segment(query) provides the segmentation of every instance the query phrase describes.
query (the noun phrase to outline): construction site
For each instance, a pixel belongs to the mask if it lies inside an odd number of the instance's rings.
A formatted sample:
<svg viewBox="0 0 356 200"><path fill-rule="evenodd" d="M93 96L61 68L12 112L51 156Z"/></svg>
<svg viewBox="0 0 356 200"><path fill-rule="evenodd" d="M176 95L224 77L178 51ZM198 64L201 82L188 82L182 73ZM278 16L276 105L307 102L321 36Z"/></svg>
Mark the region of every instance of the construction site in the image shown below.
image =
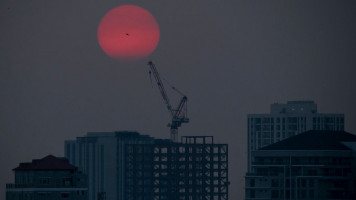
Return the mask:
<svg viewBox="0 0 356 200"><path fill-rule="evenodd" d="M152 144L128 144L126 147L127 156L125 161L126 181L125 199L129 200L144 199L155 199L159 200L163 199L178 200L190 199L203 200L224 200L228 199L228 144L214 144L213 136L183 136L181 142L174 143L168 140L157 140Z"/></svg>
<svg viewBox="0 0 356 200"><path fill-rule="evenodd" d="M187 116L187 105L188 97L171 85L171 89L179 93L182 97L176 109L172 106L168 97L163 83L157 69L151 60L148 64L150 68L149 75L153 75L165 104L172 118L170 125L169 123L171 140L154 140L152 144L127 144L125 148L126 155L125 158L125 188L125 199L129 200L144 199L152 199L159 200L163 199L176 200L190 199L203 200L224 200L228 199L228 144L215 144L213 136L182 136L180 142L178 140L178 128L184 123L188 123L189 119Z"/></svg>
<svg viewBox="0 0 356 200"><path fill-rule="evenodd" d="M228 158L228 144L215 144L213 136L182 136L178 137L178 128L185 123L189 123L187 107L188 97L170 84L172 90L178 93L181 97L177 106L172 106L161 78L155 65L150 61L148 63L151 82L155 81L163 100L171 117L168 126L170 130L170 139L160 139L130 131L102 132L89 132L85 137L79 137L75 140L65 142L65 154L71 163L83 169L88 175L88 192L89 200L154 200L225 200L229 199Z"/></svg>

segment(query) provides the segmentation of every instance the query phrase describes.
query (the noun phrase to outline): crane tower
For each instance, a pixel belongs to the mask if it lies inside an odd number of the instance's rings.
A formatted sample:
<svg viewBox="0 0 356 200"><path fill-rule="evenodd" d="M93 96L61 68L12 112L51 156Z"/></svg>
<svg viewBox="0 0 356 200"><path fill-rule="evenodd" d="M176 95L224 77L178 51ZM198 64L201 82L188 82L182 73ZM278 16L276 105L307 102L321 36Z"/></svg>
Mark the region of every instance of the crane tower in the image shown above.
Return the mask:
<svg viewBox="0 0 356 200"><path fill-rule="evenodd" d="M188 100L186 96L174 87L171 88L178 93L183 96L182 97L178 105L175 109L172 107L161 79L159 74L155 66L152 61L149 61L148 64L150 68L150 76L152 72L154 77L157 84L158 88L165 103L169 112L170 112L172 118L171 123L167 125L170 127L170 131L171 141L173 142L177 142L178 136L178 129L181 125L183 123L187 123L189 122L189 118L187 118L187 100Z"/></svg>

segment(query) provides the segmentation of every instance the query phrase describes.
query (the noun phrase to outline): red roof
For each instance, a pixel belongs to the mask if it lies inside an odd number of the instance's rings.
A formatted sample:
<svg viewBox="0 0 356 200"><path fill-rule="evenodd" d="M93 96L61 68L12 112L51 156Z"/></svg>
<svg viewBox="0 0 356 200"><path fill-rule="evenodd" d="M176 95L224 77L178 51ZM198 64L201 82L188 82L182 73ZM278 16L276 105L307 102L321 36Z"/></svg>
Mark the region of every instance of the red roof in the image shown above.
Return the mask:
<svg viewBox="0 0 356 200"><path fill-rule="evenodd" d="M17 167L13 169L14 171L25 170L74 170L77 168L69 163L67 159L62 158L58 158L52 155L49 155L41 159L35 159L31 161L33 162L27 163L19 163L21 164Z"/></svg>

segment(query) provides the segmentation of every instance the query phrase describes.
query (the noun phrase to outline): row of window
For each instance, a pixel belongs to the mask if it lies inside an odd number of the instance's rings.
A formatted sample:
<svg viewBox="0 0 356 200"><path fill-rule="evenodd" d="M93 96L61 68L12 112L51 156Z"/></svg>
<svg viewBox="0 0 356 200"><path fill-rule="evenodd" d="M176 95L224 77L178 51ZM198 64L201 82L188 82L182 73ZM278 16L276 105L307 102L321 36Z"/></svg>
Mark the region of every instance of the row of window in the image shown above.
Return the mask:
<svg viewBox="0 0 356 200"><path fill-rule="evenodd" d="M250 118L251 123L254 124L268 124L268 123L272 124L276 122L277 123L293 123L304 122L306 121L306 117L282 117L284 118L276 117L278 118L270 117L264 117L260 118ZM344 118L342 117L313 117L313 123L319 123L323 122L324 123L344 123Z"/></svg>
<svg viewBox="0 0 356 200"><path fill-rule="evenodd" d="M290 199L291 196L293 200L294 199L297 197L297 199L303 199L314 198L315 196L315 191L313 190L299 189L296 193L293 189L290 193L290 190L272 190L270 193L270 197L273 198ZM246 194L247 198L258 198L259 196L266 197L266 193L270 192L268 190L256 189L258 190L251 189L253 190L247 190Z"/></svg>
<svg viewBox="0 0 356 200"><path fill-rule="evenodd" d="M60 197L60 199L67 199L71 197L72 196L70 192L9 192L6 194L8 199L24 199L29 200L44 199L48 200L49 199L56 198ZM77 196L85 196L87 192L83 191L79 191L79 190L75 192Z"/></svg>
<svg viewBox="0 0 356 200"><path fill-rule="evenodd" d="M37 178L37 177L32 176L28 176L22 175L24 176L17 176L15 181L17 185L18 184L28 184L32 185L35 184L44 185L48 185L52 184L51 180L53 179L49 177L40 177L39 180ZM58 178L54 180L56 181L55 182L56 186L62 185L66 186L70 186L72 183L72 178ZM38 182L36 181L38 180Z"/></svg>

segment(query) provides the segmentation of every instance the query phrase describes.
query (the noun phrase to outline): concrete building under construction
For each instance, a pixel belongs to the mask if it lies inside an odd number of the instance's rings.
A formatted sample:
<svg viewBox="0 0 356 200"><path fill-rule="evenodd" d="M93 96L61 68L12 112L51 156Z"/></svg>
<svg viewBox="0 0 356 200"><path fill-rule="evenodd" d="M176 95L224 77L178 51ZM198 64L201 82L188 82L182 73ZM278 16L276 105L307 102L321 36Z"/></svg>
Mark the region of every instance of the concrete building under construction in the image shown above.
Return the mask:
<svg viewBox="0 0 356 200"><path fill-rule="evenodd" d="M212 136L182 136L180 142L172 142L169 140L156 140L151 144L130 144L126 145L125 176L125 200L150 199L158 199L179 200L183 199L202 200L224 200L228 199L228 144L215 144Z"/></svg>
<svg viewBox="0 0 356 200"><path fill-rule="evenodd" d="M78 137L75 141L65 141L65 154L70 162L80 167L84 172L88 174L88 196L89 200L95 200L99 199L106 200L148 200L157 199L176 200L181 199L204 200L228 200L228 144L215 144L213 136L182 136L180 142L173 142L170 140L156 139L147 135L142 135L136 132L125 132L88 133L85 137Z"/></svg>

